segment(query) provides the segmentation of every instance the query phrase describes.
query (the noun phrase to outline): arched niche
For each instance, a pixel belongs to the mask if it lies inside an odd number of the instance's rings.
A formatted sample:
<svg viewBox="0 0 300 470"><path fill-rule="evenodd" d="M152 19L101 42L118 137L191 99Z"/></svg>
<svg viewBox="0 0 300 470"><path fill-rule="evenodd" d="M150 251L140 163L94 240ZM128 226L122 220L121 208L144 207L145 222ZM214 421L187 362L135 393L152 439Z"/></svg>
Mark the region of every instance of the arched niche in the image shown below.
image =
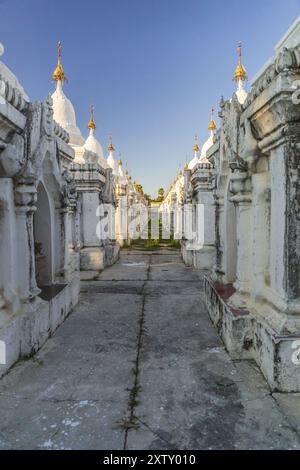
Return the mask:
<svg viewBox="0 0 300 470"><path fill-rule="evenodd" d="M65 233L63 225L61 210L62 196L62 178L60 169L54 152L47 151L44 160L43 158L42 173L42 180L49 199L49 203L51 219L52 258L53 270L53 280L57 279L61 274L64 255L65 238Z"/></svg>
<svg viewBox="0 0 300 470"><path fill-rule="evenodd" d="M42 181L37 186L37 209L34 215L34 231L35 253L35 257L36 279L38 287L47 286L53 284L54 277L53 268L53 256L52 221L49 197Z"/></svg>

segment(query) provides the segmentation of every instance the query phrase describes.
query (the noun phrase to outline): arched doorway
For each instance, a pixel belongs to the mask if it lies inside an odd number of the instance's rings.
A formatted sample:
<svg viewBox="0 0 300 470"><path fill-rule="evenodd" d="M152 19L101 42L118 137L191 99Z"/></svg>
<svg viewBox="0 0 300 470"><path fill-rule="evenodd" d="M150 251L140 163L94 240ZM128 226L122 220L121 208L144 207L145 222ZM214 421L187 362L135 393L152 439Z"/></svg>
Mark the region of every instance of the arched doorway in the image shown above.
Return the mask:
<svg viewBox="0 0 300 470"><path fill-rule="evenodd" d="M38 287L47 286L53 284L53 265L51 219L50 205L48 195L42 182L40 182L37 189L37 209L34 215L34 230L35 252L36 279Z"/></svg>

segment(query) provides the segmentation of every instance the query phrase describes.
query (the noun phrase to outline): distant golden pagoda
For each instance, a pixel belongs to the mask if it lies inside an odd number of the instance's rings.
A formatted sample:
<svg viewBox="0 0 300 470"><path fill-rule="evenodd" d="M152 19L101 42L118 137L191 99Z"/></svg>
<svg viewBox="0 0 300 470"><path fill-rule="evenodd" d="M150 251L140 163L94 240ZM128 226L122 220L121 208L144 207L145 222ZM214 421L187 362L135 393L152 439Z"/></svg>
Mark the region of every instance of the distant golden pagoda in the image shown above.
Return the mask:
<svg viewBox="0 0 300 470"><path fill-rule="evenodd" d="M62 43L60 42L58 42L58 47L57 45L58 51L58 61L57 66L55 69L52 77L53 81L61 81L62 83L67 80L62 66L61 63L61 55Z"/></svg>
<svg viewBox="0 0 300 470"><path fill-rule="evenodd" d="M91 109L91 114L90 119L88 123L88 129L92 129L95 130L96 128L96 127L94 119L94 107L92 104Z"/></svg>
<svg viewBox="0 0 300 470"><path fill-rule="evenodd" d="M239 81L245 81L248 79L245 68L243 67L242 60L242 44L240 43L239 42L237 50L239 59L237 68L236 69L234 75L233 80L238 82Z"/></svg>
<svg viewBox="0 0 300 470"><path fill-rule="evenodd" d="M195 152L199 152L200 150L198 144L198 137L196 134L195 139L195 144L193 148L194 153Z"/></svg>
<svg viewBox="0 0 300 470"><path fill-rule="evenodd" d="M211 113L211 118L209 122L208 129L210 131L215 131L217 127L216 126L214 119L214 109L212 106Z"/></svg>
<svg viewBox="0 0 300 470"><path fill-rule="evenodd" d="M108 146L108 150L109 152L113 152L115 150L112 142L112 138L110 135L109 139L110 141Z"/></svg>

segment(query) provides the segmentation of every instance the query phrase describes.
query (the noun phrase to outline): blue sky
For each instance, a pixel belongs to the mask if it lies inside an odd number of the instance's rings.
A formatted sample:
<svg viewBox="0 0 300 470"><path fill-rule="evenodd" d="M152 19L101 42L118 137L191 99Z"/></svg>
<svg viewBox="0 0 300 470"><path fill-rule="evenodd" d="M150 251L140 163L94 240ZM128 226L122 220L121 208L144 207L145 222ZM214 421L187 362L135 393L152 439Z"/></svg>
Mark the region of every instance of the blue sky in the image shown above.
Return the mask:
<svg viewBox="0 0 300 470"><path fill-rule="evenodd" d="M207 137L207 126L211 105L218 109L221 94L228 99L234 91L232 76L237 62L236 43L242 40L244 47L244 61L249 77L253 76L272 54L276 43L300 13L300 0L206 0L88 0L0 0L0 39L6 50L2 60L16 73L32 100L42 100L55 88L50 78L57 61L56 45L59 39L63 42L63 64L69 81L64 90L75 106L78 124L85 136L90 104L94 103L98 138L106 150L109 133L113 136L117 159L120 152L134 178L142 184L146 192L154 194L161 185L167 188L177 172L180 162L183 166L187 156L191 159L194 136L197 132L201 145Z"/></svg>

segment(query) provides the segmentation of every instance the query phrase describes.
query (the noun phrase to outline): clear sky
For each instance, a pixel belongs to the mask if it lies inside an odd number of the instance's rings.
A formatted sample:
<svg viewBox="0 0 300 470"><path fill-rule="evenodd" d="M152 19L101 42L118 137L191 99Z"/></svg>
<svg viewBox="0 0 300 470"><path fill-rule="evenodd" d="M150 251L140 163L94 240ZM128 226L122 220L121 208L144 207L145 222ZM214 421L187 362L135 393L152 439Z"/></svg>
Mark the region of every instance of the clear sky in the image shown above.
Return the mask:
<svg viewBox="0 0 300 470"><path fill-rule="evenodd" d="M16 74L32 100L42 100L55 88L50 78L57 62L56 44L60 39L63 43L62 62L69 81L65 86L65 92L75 106L78 124L85 136L90 104L94 104L98 138L106 150L109 133L113 136L117 159L120 152L134 178L142 184L146 193L155 194L160 186L167 188L177 172L180 163L184 165L187 156L191 160L194 136L197 132L201 145L207 137L207 127L211 105L218 107L221 95L229 99L235 88L232 79L237 60L236 43L242 40L244 47L244 61L249 77L253 76L272 54L276 43L300 13L300 0L96 0L0 0L0 41L4 44L6 51L2 59Z"/></svg>

